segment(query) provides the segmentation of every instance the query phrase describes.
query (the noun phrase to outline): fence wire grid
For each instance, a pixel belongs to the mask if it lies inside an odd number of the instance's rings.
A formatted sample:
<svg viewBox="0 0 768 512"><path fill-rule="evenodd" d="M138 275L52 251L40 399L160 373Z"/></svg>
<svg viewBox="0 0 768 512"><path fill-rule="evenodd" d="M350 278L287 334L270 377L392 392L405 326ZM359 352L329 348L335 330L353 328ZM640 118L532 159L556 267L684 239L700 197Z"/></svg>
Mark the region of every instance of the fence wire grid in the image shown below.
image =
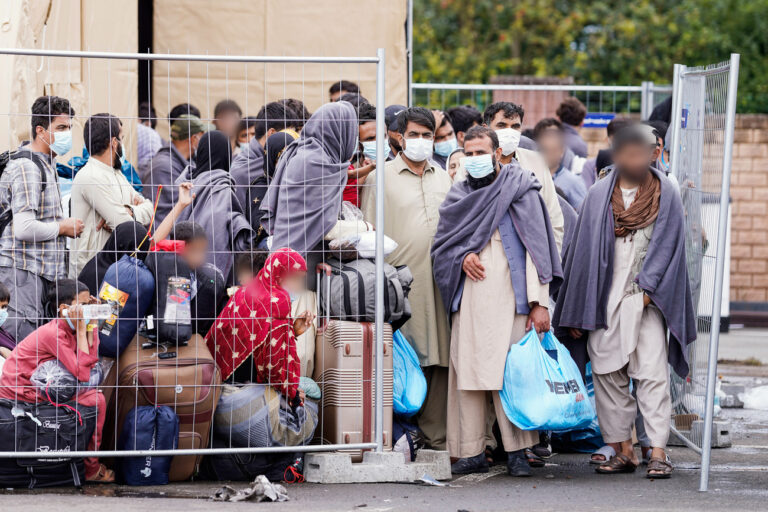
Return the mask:
<svg viewBox="0 0 768 512"><path fill-rule="evenodd" d="M351 180L345 191L357 197L367 188L382 189L383 171L366 184L359 168L383 168L387 153L384 117L384 49L374 56L342 58L129 54L8 49L0 54L58 69L77 67L90 90L71 97L73 149L46 168L3 173L0 195L5 210L22 188L7 181L23 172L25 185L37 193L53 221L80 214L91 239L54 237L55 242L41 258L46 259L45 279L31 281L27 272L10 271L11 321L33 330L29 358L54 359L75 375L71 398L44 397L50 388L26 385L27 369L15 372L15 385L0 390L0 404L7 408L0 422L23 439L3 444L0 460L55 458L172 456L171 480L184 480L198 470L202 456L267 453L287 456L306 451L344 450L358 455L365 450L381 450L392 446L392 331L383 316L383 200L367 219L359 209L344 206L340 217L329 220L337 240L355 240L370 235L368 260L376 267L375 318L361 318L362 323L335 321L320 301L341 302L341 297L322 296L320 284L329 281L330 267L343 254L346 265L363 259L356 251L330 250L327 244L307 248L306 288L292 298L291 324L307 310L317 317L297 340L297 354L272 354L274 345L264 347L264 361L239 358L242 350L251 351L256 340L254 320L270 321L278 313L269 306L269 316L258 316L255 307L239 312L234 296L242 296L266 259L270 248L261 231L260 203L283 154L308 124L327 145L326 152L354 162L350 169L337 169ZM163 103L149 101L158 114L141 116L116 105L136 105L119 97L111 67L123 59L153 68L154 80L165 86ZM141 405L169 407L177 416L178 434L170 447L136 445L142 427ZM252 326L249 338L231 349L232 364L240 374L224 379L217 365L219 324L229 321ZM359 79L376 77L376 90L365 91L373 108L360 120L364 96L345 98L355 109L325 109L331 84ZM0 126L7 127L6 149L14 150L30 131L30 104L0 114ZM283 358L305 377L314 378L322 396L308 384L298 401L274 391L287 388L287 379L273 380L272 367L284 363ZM104 338L130 324L137 334L128 346L112 347L114 358L94 352L93 332L98 332L104 349ZM242 110L235 128L213 115L218 101L236 99ZM139 130L153 130L162 144L147 161L138 161ZM74 287L74 298L53 282L60 278L78 279L84 273L98 275L97 289ZM338 186L324 177L307 177L305 201L334 196L323 191ZM124 290L140 290L149 267L156 278L150 299L134 297ZM376 157L359 153L356 145L365 124L368 140L377 140ZM30 246L7 241L2 246L12 267ZM68 343L81 341L64 323L90 325L79 356ZM97 355L102 372L88 388L82 374ZM85 153L84 146L107 151L112 163ZM19 312L22 295L42 306ZM118 259L126 262L116 279L108 271ZM158 302L166 302L164 316L148 317ZM104 424L101 437L95 444L91 434L96 423ZM161 247L163 242L186 240L185 247ZM23 421L33 421L32 434L18 430ZM72 425L66 436L45 432ZM14 239L14 220L3 238ZM276 134L284 139L280 146L269 146ZM67 90L45 87L65 99ZM231 398L228 409L221 410L222 396ZM243 175L229 174L238 161ZM119 315L130 304L137 314ZM47 130L64 134L52 121ZM230 132L216 137L213 126ZM173 256L170 264L160 261L165 253ZM342 324L364 325L361 332ZM95 87L105 93L94 99ZM6 75L13 91L14 76ZM237 338L237 326L227 332ZM230 160L222 167L221 154Z"/></svg>

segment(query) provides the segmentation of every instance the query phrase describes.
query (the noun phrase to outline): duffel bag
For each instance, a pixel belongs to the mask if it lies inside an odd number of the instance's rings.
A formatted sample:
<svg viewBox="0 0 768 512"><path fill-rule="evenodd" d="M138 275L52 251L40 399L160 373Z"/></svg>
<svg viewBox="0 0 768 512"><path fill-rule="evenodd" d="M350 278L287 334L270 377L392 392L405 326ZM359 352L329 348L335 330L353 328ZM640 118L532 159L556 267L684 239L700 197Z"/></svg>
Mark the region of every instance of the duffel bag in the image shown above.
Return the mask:
<svg viewBox="0 0 768 512"><path fill-rule="evenodd" d="M172 252L176 247L170 244L158 245L158 250L149 253L146 259L147 266L155 278L155 292L149 312L153 317L154 328L148 328L149 334L158 343L164 343L181 344L189 340L193 332L191 308L192 290L192 285L191 281L192 273L188 265L176 252Z"/></svg>
<svg viewBox="0 0 768 512"><path fill-rule="evenodd" d="M153 274L141 260L126 255L110 266L106 273L99 292L99 297L103 303L109 304L112 308L112 316L99 324L99 347L100 355L117 358L132 341L154 298L155 286L155 280Z"/></svg>
<svg viewBox="0 0 768 512"><path fill-rule="evenodd" d="M304 404L292 409L285 399L283 395L267 384L247 384L242 386L224 385L214 417L214 434L223 439L231 440L232 446L245 447L297 446L308 443L312 438L318 422L318 409L317 402L307 399Z"/></svg>
<svg viewBox="0 0 768 512"><path fill-rule="evenodd" d="M232 454L220 454L206 455L203 459L200 470L200 478L215 481L247 481L251 482L259 475L263 475L273 482L282 481L285 477L286 469L292 465L298 454L284 453L267 454L263 453L236 453ZM213 436L212 448L227 448L231 446L226 438Z"/></svg>
<svg viewBox="0 0 768 512"><path fill-rule="evenodd" d="M324 315L333 319L358 322L375 322L375 283L376 279L375 262L369 259L362 258L344 263L333 258L327 262L331 269L330 275L322 274L321 281L323 299L320 306ZM413 277L407 266L395 267L385 263L384 268L385 285L384 294L384 321L391 323L394 331L398 329L412 316L408 296Z"/></svg>
<svg viewBox="0 0 768 512"><path fill-rule="evenodd" d="M173 409L167 406L140 406L134 408L129 412L123 425L118 445L120 450L176 450L179 431L179 420ZM119 475L122 481L129 485L164 485L169 483L169 473L172 456L146 456L144 457L126 457L118 459Z"/></svg>
<svg viewBox="0 0 768 512"><path fill-rule="evenodd" d="M96 407L88 407L69 401L65 407L42 403L30 403L5 399L0 399L0 451L9 452L40 452L40 458L0 458L0 486L36 488L69 485L80 487L85 481L85 470L82 458L56 457L57 452L85 451L96 427L97 417Z"/></svg>

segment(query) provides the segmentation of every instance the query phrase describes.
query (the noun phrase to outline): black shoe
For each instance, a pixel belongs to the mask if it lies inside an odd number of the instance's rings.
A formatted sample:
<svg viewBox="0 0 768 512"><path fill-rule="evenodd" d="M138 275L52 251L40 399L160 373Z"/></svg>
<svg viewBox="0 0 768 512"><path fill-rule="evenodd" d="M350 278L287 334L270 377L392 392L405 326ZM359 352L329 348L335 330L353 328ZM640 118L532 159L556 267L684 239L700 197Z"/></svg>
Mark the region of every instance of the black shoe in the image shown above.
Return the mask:
<svg viewBox="0 0 768 512"><path fill-rule="evenodd" d="M488 473L489 469L489 465L484 451L478 455L471 457L462 458L451 465L451 472L454 474Z"/></svg>
<svg viewBox="0 0 768 512"><path fill-rule="evenodd" d="M547 432L539 432L539 438L540 442L532 448L533 453L538 456L542 458L547 458L551 457L552 453L550 441L550 438Z"/></svg>
<svg viewBox="0 0 768 512"><path fill-rule="evenodd" d="M510 476L519 477L527 477L531 476L531 468L525 456L524 450L520 450L513 452L508 452L507 471Z"/></svg>

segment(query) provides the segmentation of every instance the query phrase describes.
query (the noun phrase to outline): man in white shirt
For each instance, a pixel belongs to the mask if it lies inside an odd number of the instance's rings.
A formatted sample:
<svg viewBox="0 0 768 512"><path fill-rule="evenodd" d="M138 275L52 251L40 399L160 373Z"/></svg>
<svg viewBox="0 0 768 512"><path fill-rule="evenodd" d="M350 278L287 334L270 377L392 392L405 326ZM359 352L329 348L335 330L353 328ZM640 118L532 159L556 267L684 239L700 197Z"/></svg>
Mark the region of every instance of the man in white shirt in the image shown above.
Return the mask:
<svg viewBox="0 0 768 512"><path fill-rule="evenodd" d="M73 181L71 193L73 215L83 220L85 226L82 234L72 241L70 255L69 276L73 278L77 277L85 264L102 248L113 230L121 223L135 221L147 227L151 220L153 207L151 202L136 192L121 172L121 160L123 156L123 131L121 121L116 117L107 113L93 115L86 123L84 129L84 144L90 155L88 162L77 174Z"/></svg>

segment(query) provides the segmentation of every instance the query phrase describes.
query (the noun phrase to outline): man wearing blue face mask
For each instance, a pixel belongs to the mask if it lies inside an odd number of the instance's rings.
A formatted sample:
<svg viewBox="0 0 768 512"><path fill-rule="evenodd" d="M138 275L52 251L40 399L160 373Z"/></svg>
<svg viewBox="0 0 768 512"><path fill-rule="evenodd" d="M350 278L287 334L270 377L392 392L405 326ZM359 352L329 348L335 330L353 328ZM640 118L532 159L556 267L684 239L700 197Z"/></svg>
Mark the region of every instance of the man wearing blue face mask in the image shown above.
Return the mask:
<svg viewBox="0 0 768 512"><path fill-rule="evenodd" d="M419 356L428 384L426 400L416 420L430 446L444 450L445 441L446 392L450 334L447 315L434 283L429 255L439 219L439 208L452 184L450 175L431 162L435 129L435 119L433 113L422 107L412 107L398 113L396 138L402 151L382 169L375 169L367 179L367 183L375 184L375 173L382 172L386 173L384 196L378 197L374 186L363 187L361 206L366 221L376 224L376 200L385 201L385 234L398 243L398 248L386 259L393 266L408 265L414 278L410 294L412 317L400 330Z"/></svg>
<svg viewBox="0 0 768 512"><path fill-rule="evenodd" d="M433 160L445 170L447 167L447 158L458 146L456 135L449 117L440 111L432 111L435 116L437 129L436 130L434 140L434 151Z"/></svg>
<svg viewBox="0 0 768 512"><path fill-rule="evenodd" d="M42 96L33 102L31 116L32 141L9 155L9 160L0 178L0 227L2 231L0 238L0 281L14 292L8 308L9 316L5 329L19 341L36 329L45 316L43 302L52 281L66 276L66 250L65 237L75 238L83 231L83 221L73 218L64 219L56 173L53 166L55 157L64 155L71 150L72 142L71 128L74 112L68 100L55 96Z"/></svg>
<svg viewBox="0 0 768 512"><path fill-rule="evenodd" d="M514 160L504 166L500 164L502 150L496 132L485 126L470 128L464 139L466 179L453 185L440 209L440 220L431 253L435 281L451 321L447 419L447 446L452 458L459 459L451 466L454 474L483 473L489 470L486 454L486 425L495 412L507 458L507 471L512 476L530 476L531 472L525 451L539 441L538 432L518 429L505 415L499 394L503 384L505 361L511 344L518 342L531 328L542 334L550 329L549 298L563 280L559 252L544 201L539 192L541 185L532 173L525 170Z"/></svg>

